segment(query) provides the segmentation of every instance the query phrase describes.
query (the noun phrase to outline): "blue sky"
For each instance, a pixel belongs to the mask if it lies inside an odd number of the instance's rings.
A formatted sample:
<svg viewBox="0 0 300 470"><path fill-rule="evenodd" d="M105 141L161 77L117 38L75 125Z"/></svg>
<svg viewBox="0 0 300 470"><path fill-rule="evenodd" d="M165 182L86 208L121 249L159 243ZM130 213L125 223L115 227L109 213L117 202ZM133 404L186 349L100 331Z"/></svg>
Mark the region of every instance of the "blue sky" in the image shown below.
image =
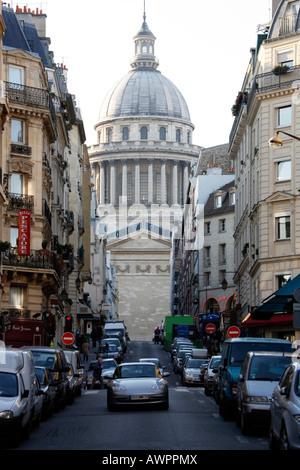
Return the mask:
<svg viewBox="0 0 300 470"><path fill-rule="evenodd" d="M231 113L231 107L243 82L244 76L250 57L250 48L256 47L257 25L268 23L270 16L271 0L216 0L212 1L196 0L146 0L147 25L156 37L156 54L160 63L159 70L179 88L187 102L195 129L193 139L194 144L206 147L227 143L233 120ZM56 62L67 65L69 91L76 96L82 112L87 138L87 145L96 144L96 135L94 129L103 99L113 84L126 75L130 68L130 61L134 54L133 37L141 27L143 20L143 0L51 0L47 2L27 3L29 7L39 6L47 15L47 34L51 39L51 49L54 53Z"/></svg>

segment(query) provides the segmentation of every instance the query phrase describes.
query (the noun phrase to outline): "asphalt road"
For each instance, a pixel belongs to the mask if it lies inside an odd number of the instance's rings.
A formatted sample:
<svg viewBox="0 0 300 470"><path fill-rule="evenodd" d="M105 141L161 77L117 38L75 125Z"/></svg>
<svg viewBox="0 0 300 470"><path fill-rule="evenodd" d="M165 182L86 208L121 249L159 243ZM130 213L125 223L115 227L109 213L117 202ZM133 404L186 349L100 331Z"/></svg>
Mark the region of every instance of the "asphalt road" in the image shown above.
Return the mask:
<svg viewBox="0 0 300 470"><path fill-rule="evenodd" d="M38 428L33 430L28 440L21 443L19 450L96 450L111 457L119 455L117 451L126 451L126 455L134 455L134 451L156 451L163 455L166 451L179 453L189 451L214 450L268 450L268 439L266 430L260 430L249 436L243 436L234 421L226 421L219 415L218 408L213 398L205 396L203 387L182 387L179 376L173 372L170 354L162 349L162 345L156 345L152 342L131 342L125 360L133 361L141 357L159 357L161 362L171 374L168 379L170 404L169 410L140 409L109 412L106 405L106 390L84 390L81 396L76 398L73 404L60 411L47 421L43 421ZM95 358L95 354L90 354L90 360Z"/></svg>

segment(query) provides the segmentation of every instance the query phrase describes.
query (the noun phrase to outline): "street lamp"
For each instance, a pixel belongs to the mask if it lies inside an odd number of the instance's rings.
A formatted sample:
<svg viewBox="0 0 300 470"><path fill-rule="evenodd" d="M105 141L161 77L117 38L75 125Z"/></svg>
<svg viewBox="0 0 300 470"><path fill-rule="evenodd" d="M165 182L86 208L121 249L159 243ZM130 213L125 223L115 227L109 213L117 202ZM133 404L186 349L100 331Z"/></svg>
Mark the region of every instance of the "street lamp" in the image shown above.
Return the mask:
<svg viewBox="0 0 300 470"><path fill-rule="evenodd" d="M283 131L277 131L275 136L270 139L269 142L269 146L273 148L279 148L283 146L283 142L278 136L278 135L280 132L299 141L300 141L300 138L298 137Z"/></svg>

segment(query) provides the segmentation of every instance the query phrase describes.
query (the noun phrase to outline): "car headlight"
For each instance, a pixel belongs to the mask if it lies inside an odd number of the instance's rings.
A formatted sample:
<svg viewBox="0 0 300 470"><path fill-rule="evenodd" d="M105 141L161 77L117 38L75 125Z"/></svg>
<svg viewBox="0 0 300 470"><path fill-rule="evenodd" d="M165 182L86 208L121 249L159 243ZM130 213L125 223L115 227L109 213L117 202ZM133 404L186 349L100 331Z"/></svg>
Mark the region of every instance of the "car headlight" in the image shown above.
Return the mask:
<svg viewBox="0 0 300 470"><path fill-rule="evenodd" d="M13 413L11 411L7 410L8 411L4 411L0 412L0 419L8 420L13 418Z"/></svg>
<svg viewBox="0 0 300 470"><path fill-rule="evenodd" d="M153 384L151 388L154 390L164 390L165 386L166 385L162 382L157 382Z"/></svg>
<svg viewBox="0 0 300 470"><path fill-rule="evenodd" d="M193 374L190 372L186 372L186 377L189 378L193 378Z"/></svg>
<svg viewBox="0 0 300 470"><path fill-rule="evenodd" d="M247 396L245 400L248 403L268 403L268 397L264 396Z"/></svg>
<svg viewBox="0 0 300 470"><path fill-rule="evenodd" d="M112 389L114 392L121 391L126 391L126 388L120 384L116 383L114 385L113 383Z"/></svg>
<svg viewBox="0 0 300 470"><path fill-rule="evenodd" d="M293 416L295 420L297 423L298 424L300 424L300 415L295 415Z"/></svg>

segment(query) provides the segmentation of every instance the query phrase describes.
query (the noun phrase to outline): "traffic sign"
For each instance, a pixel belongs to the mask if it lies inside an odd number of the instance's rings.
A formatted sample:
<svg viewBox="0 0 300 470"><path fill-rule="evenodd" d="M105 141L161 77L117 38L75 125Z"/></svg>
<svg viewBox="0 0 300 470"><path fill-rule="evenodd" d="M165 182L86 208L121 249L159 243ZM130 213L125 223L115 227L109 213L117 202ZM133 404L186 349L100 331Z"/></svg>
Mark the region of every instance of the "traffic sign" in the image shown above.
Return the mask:
<svg viewBox="0 0 300 470"><path fill-rule="evenodd" d="M228 329L227 333L230 338L237 338L239 337L241 332L240 333L240 329L236 326L232 326Z"/></svg>
<svg viewBox="0 0 300 470"><path fill-rule="evenodd" d="M63 344L68 345L69 345L73 344L74 340L75 339L73 334L69 332L67 332L62 335L62 340Z"/></svg>
<svg viewBox="0 0 300 470"><path fill-rule="evenodd" d="M205 328L206 332L206 333L210 334L214 334L216 330L216 328L215 324L211 323L208 323Z"/></svg>

